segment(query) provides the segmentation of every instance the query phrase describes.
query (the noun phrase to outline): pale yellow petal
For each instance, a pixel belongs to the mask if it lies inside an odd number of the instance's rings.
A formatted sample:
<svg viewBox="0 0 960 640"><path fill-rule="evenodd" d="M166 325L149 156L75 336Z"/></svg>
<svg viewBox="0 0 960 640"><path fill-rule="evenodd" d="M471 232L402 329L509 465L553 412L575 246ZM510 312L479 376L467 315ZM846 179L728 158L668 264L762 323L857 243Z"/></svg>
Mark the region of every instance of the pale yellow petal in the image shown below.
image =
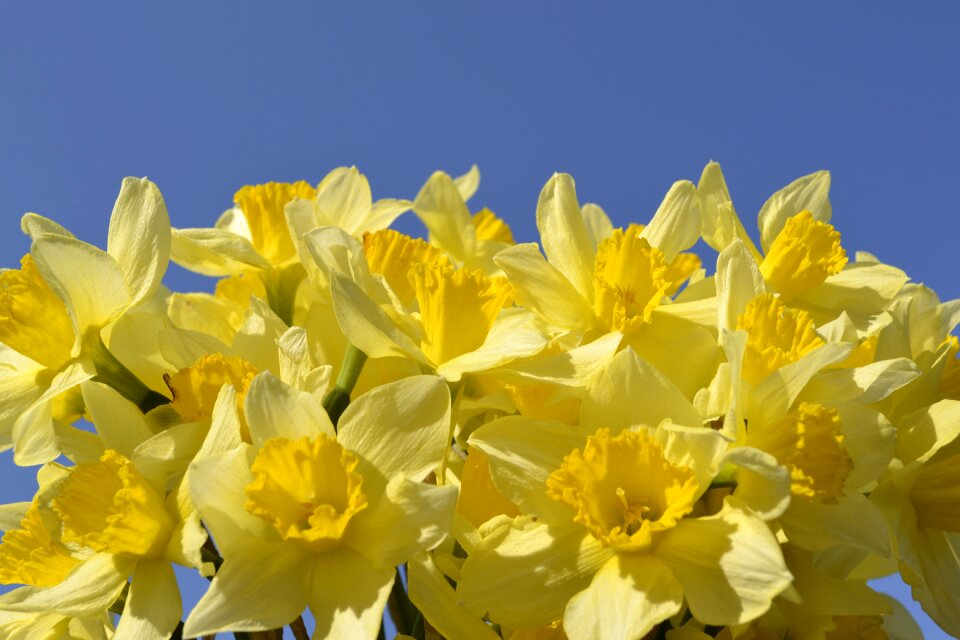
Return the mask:
<svg viewBox="0 0 960 640"><path fill-rule="evenodd" d="M423 614L426 621L444 637L466 640L499 640L499 635L479 616L471 614L460 606L454 589L447 580L445 575L437 568L429 554L422 553L416 556L408 563L408 573L409 595L412 602Z"/></svg>
<svg viewBox="0 0 960 640"><path fill-rule="evenodd" d="M134 569L135 561L101 552L88 558L79 565L59 584L52 587L21 587L0 596L0 609L10 611L33 612L56 612L63 615L80 616L94 616L100 614L115 602Z"/></svg>
<svg viewBox="0 0 960 640"><path fill-rule="evenodd" d="M644 637L655 625L677 613L683 605L683 589L667 567L652 555L624 555L611 557L596 574L588 588L572 597L565 611L563 628L570 640L637 640Z"/></svg>
<svg viewBox="0 0 960 640"><path fill-rule="evenodd" d="M100 437L106 447L117 451L129 458L136 447L155 435L148 426L142 412L133 404L109 386L95 381L85 381L81 386L85 406L90 415Z"/></svg>
<svg viewBox="0 0 960 640"><path fill-rule="evenodd" d="M613 224L607 214L599 205L591 203L584 203L581 208L582 213L589 237L593 245L597 246L604 240L612 235L614 230Z"/></svg>
<svg viewBox="0 0 960 640"><path fill-rule="evenodd" d="M702 235L706 243L719 252L724 250L730 243L739 238L745 245L750 254L759 262L760 255L736 213L732 203L730 194L719 164L715 162L709 162L704 169L697 186L697 192L701 202Z"/></svg>
<svg viewBox="0 0 960 640"><path fill-rule="evenodd" d="M244 272L253 269L263 269L271 267L269 262L259 254L247 238L225 230L200 228L196 229L171 229L171 261L191 271L210 276L226 276Z"/></svg>
<svg viewBox="0 0 960 640"><path fill-rule="evenodd" d="M905 464L915 460L926 461L942 448L957 439L960 434L960 401L946 399L938 402L912 415L907 423L900 426L897 442L897 455Z"/></svg>
<svg viewBox="0 0 960 640"><path fill-rule="evenodd" d="M561 618L568 600L587 587L598 569L612 556L612 552L580 527L570 526L553 528L523 520L508 523L490 534L470 555L463 566L457 594L464 607L478 615L486 613L505 627L532 628L546 625Z"/></svg>
<svg viewBox="0 0 960 640"><path fill-rule="evenodd" d="M331 284L331 290L335 315L341 330L349 342L372 358L389 357L393 356L406 357L425 362L425 357L409 336L399 329L381 308L376 305L355 283L340 275L334 275Z"/></svg>
<svg viewBox="0 0 960 640"><path fill-rule="evenodd" d="M813 377L802 392L800 399L808 402L829 401L849 401L870 404L881 401L897 390L905 386L920 376L920 372L915 363L907 358L896 358L872 363L862 367L825 370Z"/></svg>
<svg viewBox="0 0 960 640"><path fill-rule="evenodd" d="M327 174L318 186L316 201L319 208L330 224L338 226L350 233L356 233L368 214L372 204L372 197L368 179L355 167L338 167Z"/></svg>
<svg viewBox="0 0 960 640"><path fill-rule="evenodd" d="M121 315L133 302L128 286L118 265L110 255L93 246L65 236L43 236L33 243L31 253L45 280L64 302L70 314L77 336L85 336L89 328L100 328Z"/></svg>
<svg viewBox="0 0 960 640"><path fill-rule="evenodd" d="M508 309L503 311L494 323L481 345L476 350L461 355L442 363L437 369L438 374L453 382L458 381L464 374L481 372L498 367L516 359L531 356L546 348L547 340L537 325L533 315L518 309Z"/></svg>
<svg viewBox="0 0 960 640"><path fill-rule="evenodd" d="M162 195L156 185L145 178L124 178L111 218L106 251L115 259L124 275L132 297L132 306L150 298L159 287L170 257L171 241L170 221Z"/></svg>
<svg viewBox="0 0 960 640"><path fill-rule="evenodd" d="M684 592L692 613L700 622L719 625L737 624L751 620L764 613L770 606L772 599L790 584L791 576L785 565L777 540L763 522L755 516L731 506L729 500L720 514L704 518L682 520L676 527L663 533L656 551L657 556L665 562L683 586Z"/></svg>
<svg viewBox="0 0 960 640"><path fill-rule="evenodd" d="M724 249L718 258L716 279L719 328L729 331L736 331L739 317L743 315L748 303L756 297L765 293L765 284L756 261L743 242L737 239Z"/></svg>
<svg viewBox="0 0 960 640"><path fill-rule="evenodd" d="M768 453L751 447L736 447L727 453L723 462L737 467L735 496L762 519L766 521L780 516L789 507L791 496L791 479L788 470L778 462L776 458Z"/></svg>
<svg viewBox="0 0 960 640"><path fill-rule="evenodd" d="M295 544L264 545L250 540L237 548L237 555L227 557L208 588L185 622L184 637L193 637L227 631L263 631L284 626L290 623L305 609L308 599L308 581L313 563L308 555Z"/></svg>
<svg viewBox="0 0 960 640"><path fill-rule="evenodd" d="M544 253L551 264L557 268L586 300L593 300L593 280L596 249L589 236L579 205L572 177L566 174L555 174L542 189L537 206L537 226L539 230Z"/></svg>
<svg viewBox="0 0 960 640"><path fill-rule="evenodd" d="M819 171L797 179L771 196L760 209L757 222L761 232L761 242L764 252L768 251L774 240L782 229L787 219L804 210L809 210L817 221L830 223L832 210L829 198L829 191L831 180L829 172Z"/></svg>
<svg viewBox="0 0 960 640"><path fill-rule="evenodd" d="M451 393L441 377L424 375L412 377L376 387L352 401L340 418L338 440L342 446L356 453L386 481L402 474L414 480L421 480L428 474L438 468L448 445L447 439L450 428Z"/></svg>
<svg viewBox="0 0 960 640"><path fill-rule="evenodd" d="M534 243L516 245L500 251L494 260L504 272L514 288L519 306L532 310L552 325L565 328L586 330L594 324L594 315L592 306L556 267L544 259Z"/></svg>
<svg viewBox="0 0 960 640"><path fill-rule="evenodd" d="M248 463L246 447L239 447L234 450L204 458L191 465L189 475L191 497L212 535L221 554L225 557L236 557L241 560L248 541L253 538L279 539L275 529L261 519L247 512L245 506L247 499L245 488L253 479Z"/></svg>
<svg viewBox="0 0 960 640"><path fill-rule="evenodd" d="M587 433L584 429L554 421L536 420L520 416L508 416L488 423L479 428L470 436L469 443L488 454L491 476L497 489L509 500L520 506L523 512L533 514L552 522L566 522L572 519L573 513L568 507L547 496L546 481L550 474L559 469L565 456L583 446Z"/></svg>
<svg viewBox="0 0 960 640"><path fill-rule="evenodd" d="M26 213L21 219L21 229L32 241L44 234L60 235L70 237L74 237L74 235L61 225L50 219L35 213Z"/></svg>
<svg viewBox="0 0 960 640"><path fill-rule="evenodd" d="M440 487L416 482L398 475L388 484L384 496L377 505L360 513L351 521L349 533L345 540L347 545L367 558L379 569L390 569L405 562L418 552L433 549L448 535L457 498L456 488L451 486Z"/></svg>
<svg viewBox="0 0 960 640"><path fill-rule="evenodd" d="M702 422L699 413L674 384L654 367L628 348L620 352L594 374L588 383L581 407L580 421L582 425L592 430L604 427L617 430L637 425L655 427L667 418L681 425L698 426Z"/></svg>
<svg viewBox="0 0 960 640"><path fill-rule="evenodd" d="M816 551L843 544L885 557L890 554L889 534L881 514L869 500L860 494L842 497L836 504L825 504L799 499L793 501L781 520L784 531L792 543L809 550Z"/></svg>
<svg viewBox="0 0 960 640"><path fill-rule="evenodd" d="M172 567L167 560L139 562L133 573L125 606L113 638L115 640L152 640L169 637L179 622L182 614L182 607L179 589Z"/></svg>
<svg viewBox="0 0 960 640"><path fill-rule="evenodd" d="M384 608L392 586L395 573L393 568L379 569L370 564L364 557L348 549L341 549L318 557L314 565L311 586L308 595L310 609L316 621L314 638L327 638L331 640L372 640L376 638Z"/></svg>
<svg viewBox="0 0 960 640"><path fill-rule="evenodd" d="M254 444L258 445L272 438L284 438L295 440L304 437L314 438L321 433L331 436L335 433L329 418L317 399L311 394L290 387L268 372L262 372L253 379L245 397L244 412Z"/></svg>
<svg viewBox="0 0 960 640"><path fill-rule="evenodd" d="M462 199L466 201L473 197L479 187L481 175L477 165L474 163L466 173L454 178L454 183Z"/></svg>
<svg viewBox="0 0 960 640"><path fill-rule="evenodd" d="M683 180L676 182L671 186L650 222L644 228L640 236L647 239L651 245L663 252L667 262L672 261L677 254L693 246L701 236L701 216L700 205L694 185L689 181Z"/></svg>
<svg viewBox="0 0 960 640"><path fill-rule="evenodd" d="M437 171L428 179L414 200L413 210L429 231L431 242L459 261L465 261L468 256L473 254L476 242L475 232L469 211L453 180L445 173Z"/></svg>

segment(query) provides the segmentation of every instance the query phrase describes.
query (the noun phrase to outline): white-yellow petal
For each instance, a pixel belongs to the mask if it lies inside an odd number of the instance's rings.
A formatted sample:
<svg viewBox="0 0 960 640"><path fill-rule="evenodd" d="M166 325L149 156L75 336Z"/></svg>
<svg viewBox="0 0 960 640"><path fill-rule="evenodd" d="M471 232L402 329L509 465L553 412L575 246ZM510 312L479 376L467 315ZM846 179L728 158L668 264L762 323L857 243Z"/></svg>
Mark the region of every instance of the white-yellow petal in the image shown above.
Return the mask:
<svg viewBox="0 0 960 640"><path fill-rule="evenodd" d="M372 640L376 637L385 605L393 583L395 572L393 568L378 569L362 556L351 550L342 549L320 556L314 564L311 586L308 592L309 605L316 621L316 626L313 637L334 640Z"/></svg>
<svg viewBox="0 0 960 640"><path fill-rule="evenodd" d="M700 204L694 185L689 181L683 180L676 182L671 186L649 224L645 226L640 235L648 240L650 245L662 251L667 262L671 262L677 254L693 246L701 236L701 219Z"/></svg>
<svg viewBox="0 0 960 640"><path fill-rule="evenodd" d="M766 253L788 219L804 210L809 210L817 221L830 222L832 210L829 197L831 179L828 171L819 171L797 179L771 196L760 209L757 222L761 232L761 244Z"/></svg>
<svg viewBox="0 0 960 640"><path fill-rule="evenodd" d="M592 306L559 269L545 260L534 243L525 243L506 248L497 254L494 261L504 272L516 291L518 304L535 312L551 325L564 328L586 330L594 324L594 314Z"/></svg>
<svg viewBox="0 0 960 640"><path fill-rule="evenodd" d="M119 316L131 306L133 299L123 274L115 260L107 253L93 246L69 237L47 235L35 240L30 251L45 280L64 302L70 314L77 336L85 336L89 329L102 327Z"/></svg>
<svg viewBox="0 0 960 640"><path fill-rule="evenodd" d="M228 631L265 631L290 624L305 608L308 600L308 582L313 563L310 556L298 546L289 544L265 545L249 540L243 545L236 548L236 555L227 556L208 589L185 621L184 637L193 637Z"/></svg>
<svg viewBox="0 0 960 640"><path fill-rule="evenodd" d="M129 458L138 445L151 438L154 434L147 424L143 414L138 408L111 387L95 381L85 381L81 386L85 406L90 415L99 435L106 447L117 451Z"/></svg>
<svg viewBox="0 0 960 640"><path fill-rule="evenodd" d="M593 300L593 282L596 247L591 241L578 203L573 178L567 174L555 174L542 189L538 202L536 218L544 253L551 264L557 268L586 300Z"/></svg>
<svg viewBox="0 0 960 640"><path fill-rule="evenodd" d="M160 640L169 637L181 619L182 606L179 588L171 564L165 560L140 562L134 571L131 579L129 592L119 624L113 637L114 640Z"/></svg>
<svg viewBox="0 0 960 640"><path fill-rule="evenodd" d="M135 305L148 299L158 290L170 257L171 237L170 221L162 195L156 185L145 178L128 178L124 179L111 216L107 246L107 251L116 261L125 277Z"/></svg>
<svg viewBox="0 0 960 640"><path fill-rule="evenodd" d="M610 558L596 574L589 587L571 598L564 615L563 628L570 640L639 640L657 624L677 613L683 605L683 589L667 567L654 556L645 554L631 555L624 554Z"/></svg>
<svg viewBox="0 0 960 640"><path fill-rule="evenodd" d="M342 446L358 454L366 465L387 481L398 475L404 475L414 480L421 480L439 466L448 445L447 439L450 429L451 393L441 377L424 375L411 377L377 387L353 400L340 417L338 439Z"/></svg>
<svg viewBox="0 0 960 640"><path fill-rule="evenodd" d="M335 432L329 418L317 399L311 394L293 388L279 380L269 372L262 372L253 379L245 397L244 410L252 440L256 446L272 438L284 438L295 440L304 437L315 438L321 433L333 437Z"/></svg>
<svg viewBox="0 0 960 640"><path fill-rule="evenodd" d="M663 533L655 552L670 568L682 585L692 613L700 622L719 625L737 624L751 620L766 612L773 599L789 585L792 577L786 567L776 538L759 518L731 505L729 497L724 508L718 515L703 518L683 520L674 528Z"/></svg>
<svg viewBox="0 0 960 640"><path fill-rule="evenodd" d="M201 274L211 276L227 276L255 269L265 269L270 267L270 263L256 251L249 239L226 230L199 228L194 229L171 229L171 260L182 267Z"/></svg>

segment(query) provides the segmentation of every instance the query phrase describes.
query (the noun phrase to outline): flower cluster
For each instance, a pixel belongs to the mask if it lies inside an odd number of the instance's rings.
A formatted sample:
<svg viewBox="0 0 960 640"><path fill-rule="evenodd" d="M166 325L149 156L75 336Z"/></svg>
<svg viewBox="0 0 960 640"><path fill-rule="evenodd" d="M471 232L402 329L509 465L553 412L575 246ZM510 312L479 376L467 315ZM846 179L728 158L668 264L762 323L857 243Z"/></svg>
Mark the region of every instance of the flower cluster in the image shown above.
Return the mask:
<svg viewBox="0 0 960 640"><path fill-rule="evenodd" d="M828 173L808 174L775 193L759 211L757 245L735 211L719 164L709 163L698 182L675 182L649 221L616 229L600 206L579 202L571 176L556 174L543 186L535 214L541 242L516 244L509 226L489 209L470 210L480 173L431 175L414 200L373 199L367 178L355 168L337 168L319 182L245 186L212 228L174 229L157 186L145 179L124 179L110 222L106 251L80 240L56 222L31 212L21 222L32 243L19 268L0 271L0 442L18 466L37 466L37 490L30 501L0 506L0 584L15 585L0 597L0 636L13 639L150 640L232 633L238 638L274 638L287 626L298 637L374 639L386 612L399 633L416 638L531 640L916 638L921 632L900 604L870 588L867 581L899 571L924 609L947 633L960 634L960 366L955 330L960 308L869 253L851 253L832 224ZM216 279L214 293L173 293L160 284L170 261ZM209 587L192 611L183 609L174 564L208 577ZM409 210L427 227L426 241L388 228Z"/></svg>

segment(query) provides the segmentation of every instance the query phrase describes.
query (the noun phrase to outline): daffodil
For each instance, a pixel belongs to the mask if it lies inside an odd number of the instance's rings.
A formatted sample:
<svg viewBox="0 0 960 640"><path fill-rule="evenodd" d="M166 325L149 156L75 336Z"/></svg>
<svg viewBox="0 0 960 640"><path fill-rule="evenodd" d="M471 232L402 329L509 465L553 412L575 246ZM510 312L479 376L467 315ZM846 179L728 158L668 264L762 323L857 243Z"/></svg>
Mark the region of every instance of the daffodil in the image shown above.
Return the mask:
<svg viewBox="0 0 960 640"><path fill-rule="evenodd" d="M890 469L890 473L870 495L871 501L879 507L892 528L901 575L912 588L913 596L941 628L953 635L960 634L960 565L957 559L960 524L957 520L959 502L957 470L958 463L956 443L960 428L960 401L945 399L905 418L898 427L896 449L897 461Z"/></svg>
<svg viewBox="0 0 960 640"><path fill-rule="evenodd" d="M4 582L26 584L0 597L1 611L89 618L102 617L128 587L122 615L113 638L167 639L181 619L181 599L171 563L200 567L200 547L207 538L195 514L182 511L174 493L167 497L166 486L176 472L177 462L167 454L169 434L161 433L138 444L119 415L100 424L104 440L119 448L105 448L100 456L67 468L52 464L43 471L41 488L32 504L23 512L18 528L6 530L0 546L0 574Z"/></svg>
<svg viewBox="0 0 960 640"><path fill-rule="evenodd" d="M13 446L17 464L29 465L47 462L63 452L70 453L79 437L68 425L84 413L76 385L93 377L108 381L133 401L155 404L161 397L141 382L108 350L101 334L131 309L150 300L158 290L168 262L170 239L169 218L159 189L147 179L125 178L111 217L106 251L80 241L57 223L36 214L25 214L21 227L32 239L31 252L23 258L21 269L0 272L0 338L4 368L0 378L0 388L6 401L0 412L0 430L8 446Z"/></svg>
<svg viewBox="0 0 960 640"><path fill-rule="evenodd" d="M691 396L711 378L718 357L715 338L699 324L701 302L690 305L672 304L668 294L674 292L700 265L682 252L694 244L700 233L699 203L692 183L682 181L673 185L648 226L608 231L606 224L591 222L598 217L609 223L599 207L580 208L571 176L559 174L550 179L541 192L537 208L537 223L546 260L535 244L522 244L501 251L495 258L517 292L518 304L535 312L553 331L572 332L587 342L609 332L620 333L638 353L658 366ZM697 361L698 367L684 366L683 361Z"/></svg>
<svg viewBox="0 0 960 640"><path fill-rule="evenodd" d="M703 239L720 253L738 239L758 265L760 273L770 291L778 293L786 303L808 310L819 323L833 320L843 310L858 323L868 321L871 316L884 311L907 280L906 274L897 268L881 263L868 254L861 254L852 263L840 242L840 233L831 225L832 207L829 199L830 173L821 171L799 178L772 195L761 208L758 219L763 254L757 249L736 213L719 164L711 161L704 169L697 187L700 202Z"/></svg>
<svg viewBox="0 0 960 640"><path fill-rule="evenodd" d="M340 167L328 173L316 188L306 182L247 185L234 194L234 206L220 217L213 228L174 229L171 258L185 268L207 275L259 279L272 308L288 323L292 322L296 292L303 278L303 270L299 263L302 251L301 240L305 233L319 226L336 225L351 234L360 235L367 231L385 228L411 206L407 201L388 199L373 202L368 179L354 167Z"/></svg>
<svg viewBox="0 0 960 640"><path fill-rule="evenodd" d="M485 208L471 215L466 203L475 192L479 184L479 171L474 165L469 172L455 179L440 171L434 172L423 186L413 202L413 211L427 227L430 243L438 248L456 264L470 270L479 269L489 275L497 275L501 273L493 258L500 251L514 244L513 235L508 225L490 210Z"/></svg>
<svg viewBox="0 0 960 640"><path fill-rule="evenodd" d="M448 260L438 259L431 262L407 261L402 250L394 252L400 265L408 267L406 275L409 288L406 292L409 307L389 283L401 274L387 276L371 273L369 261L382 271L387 271L384 260L365 252L360 244L334 228L322 228L308 234L306 242L312 253L320 274L330 285L333 313L342 333L350 343L371 358L403 358L429 367L450 381L459 381L464 374L481 372L541 351L547 343L532 314L509 306L514 291L503 277L487 277L481 270L456 269ZM381 250L386 251L397 243L410 244L411 240L394 237L389 244L383 243Z"/></svg>
<svg viewBox="0 0 960 640"><path fill-rule="evenodd" d="M456 489L419 482L437 467L445 449L450 415L450 393L440 378L421 375L383 386L357 398L341 416L337 433L315 398L286 386L267 372L256 376L246 394L245 413L253 443L199 461L191 470L191 493L225 560L205 595L186 621L185 636L193 637L225 630L267 630L289 623L309 606L318 624L314 637L374 638L394 577L394 566L441 542L456 499Z"/></svg>
<svg viewBox="0 0 960 640"><path fill-rule="evenodd" d="M572 638L640 638L661 621L680 611L685 599L697 619L711 624L735 624L760 616L790 580L774 536L760 518L737 499L730 498L720 511L708 515L699 504L719 469L728 462L728 441L718 432L699 425L700 417L681 392L652 367L627 349L597 374L596 395L588 389L581 411L581 427L517 417L504 418L477 429L469 441L488 455L494 485L525 514L513 520L502 515L485 524L463 567L458 592L465 607L512 628L537 628L562 618L565 632ZM776 473L761 453L756 459L767 464L763 472Z"/></svg>

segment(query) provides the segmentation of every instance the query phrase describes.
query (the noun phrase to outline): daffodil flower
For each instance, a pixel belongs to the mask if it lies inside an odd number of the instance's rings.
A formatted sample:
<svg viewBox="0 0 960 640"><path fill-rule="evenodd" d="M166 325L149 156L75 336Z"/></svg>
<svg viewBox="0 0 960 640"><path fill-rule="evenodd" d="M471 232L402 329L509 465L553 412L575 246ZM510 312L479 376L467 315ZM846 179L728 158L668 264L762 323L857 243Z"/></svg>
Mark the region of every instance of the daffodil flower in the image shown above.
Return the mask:
<svg viewBox="0 0 960 640"><path fill-rule="evenodd" d="M820 323L832 320L843 311L860 322L887 308L907 279L906 273L864 254L852 263L840 243L840 235L830 223L832 210L829 198L830 173L821 171L801 177L772 195L761 208L758 218L763 254L756 248L735 211L719 164L711 161L704 169L697 187L700 202L703 239L720 253L736 240L740 241L759 266L760 272L771 292L777 292L789 305L807 309Z"/></svg>
<svg viewBox="0 0 960 640"><path fill-rule="evenodd" d="M955 443L960 433L960 401L945 399L911 415L898 425L896 448L897 462L891 466L888 475L870 495L870 499L881 511L892 529L901 574L924 609L944 630L953 635L960 634L960 566L957 539L960 527L957 515L960 511L960 480L957 476L960 462L957 458Z"/></svg>
<svg viewBox="0 0 960 640"><path fill-rule="evenodd" d="M100 456L67 468L52 464L42 472L42 485L33 504L24 512L18 529L7 529L0 546L0 574L5 582L27 584L0 597L0 611L48 614L93 619L105 614L129 585L122 617L112 638L167 639L181 619L181 599L171 563L200 568L200 548L207 537L195 512L183 510L174 493L167 495L167 483L177 475L177 461L170 456L169 433L162 433L137 444L121 414L98 425L105 441L117 447L104 449Z"/></svg>
<svg viewBox="0 0 960 640"><path fill-rule="evenodd" d="M699 425L700 417L681 392L652 367L626 349L597 374L595 398L589 389L581 409L581 427L517 417L502 418L476 430L469 443L488 453L493 483L525 514L518 518L497 517L483 525L462 569L458 593L465 607L515 628L534 628L562 618L564 630L572 638L640 638L659 622L677 613L686 601L697 619L711 624L736 624L759 616L791 581L775 538L762 520L737 498L729 498L720 511L707 516L697 505L721 467L728 462L729 441L716 431ZM762 473L777 475L773 465L761 453L752 461Z"/></svg>
<svg viewBox="0 0 960 640"><path fill-rule="evenodd" d="M355 399L341 416L337 433L315 398L284 385L267 372L257 375L246 394L245 411L253 443L198 461L191 470L191 493L225 560L205 595L186 621L185 635L190 637L228 630L269 630L289 623L309 606L317 622L315 637L344 638L375 638L394 577L394 567L439 543L445 534L456 497L455 488L427 485L419 482L438 467L445 450L450 416L450 393L440 377L419 376L384 385Z"/></svg>
<svg viewBox="0 0 960 640"><path fill-rule="evenodd" d="M423 186L413 202L413 211L427 227L430 243L438 248L456 264L469 270L479 269L488 275L500 275L501 271L493 259L498 252L514 244L513 235L508 225L487 208L471 215L466 203L475 192L479 184L479 169L474 165L468 173L455 179L440 171L434 172Z"/></svg>
<svg viewBox="0 0 960 640"><path fill-rule="evenodd" d="M140 381L105 347L101 334L128 311L150 300L159 288L168 260L170 240L169 220L162 196L156 186L146 179L125 178L112 213L106 251L80 241L58 224L34 213L24 215L21 228L34 240L20 270L6 270L0 276L0 357L5 366L0 376L0 388L6 401L0 413L0 432L15 451L14 461L23 465L40 464L71 450L79 436L66 425L82 415L83 407L74 388L82 381L96 377L106 380L135 402L150 400L152 391Z"/></svg>
<svg viewBox="0 0 960 640"><path fill-rule="evenodd" d="M516 290L518 305L531 310L555 331L572 332L587 342L609 332L620 333L634 350L660 368L691 396L708 381L719 358L715 339L701 325L702 303L672 304L668 295L687 279L700 264L681 252L693 245L700 233L699 203L692 183L682 181L673 185L648 226L614 230L599 207L580 208L571 176L558 173L543 186L537 206L537 223L546 260L535 244L521 244L501 251L495 258ZM693 360L699 362L696 368L686 367L682 363Z"/></svg>
<svg viewBox="0 0 960 640"><path fill-rule="evenodd" d="M211 228L174 229L171 258L181 266L205 275L255 278L261 280L271 306L287 323L291 323L296 292L303 278L303 271L298 262L302 253L301 238L305 233L319 226L335 225L358 237L367 231L385 228L410 207L409 201L389 199L373 202L367 178L354 167L340 167L328 173L316 188L305 182L287 183L270 183L243 187L234 196L235 206L224 213Z"/></svg>

